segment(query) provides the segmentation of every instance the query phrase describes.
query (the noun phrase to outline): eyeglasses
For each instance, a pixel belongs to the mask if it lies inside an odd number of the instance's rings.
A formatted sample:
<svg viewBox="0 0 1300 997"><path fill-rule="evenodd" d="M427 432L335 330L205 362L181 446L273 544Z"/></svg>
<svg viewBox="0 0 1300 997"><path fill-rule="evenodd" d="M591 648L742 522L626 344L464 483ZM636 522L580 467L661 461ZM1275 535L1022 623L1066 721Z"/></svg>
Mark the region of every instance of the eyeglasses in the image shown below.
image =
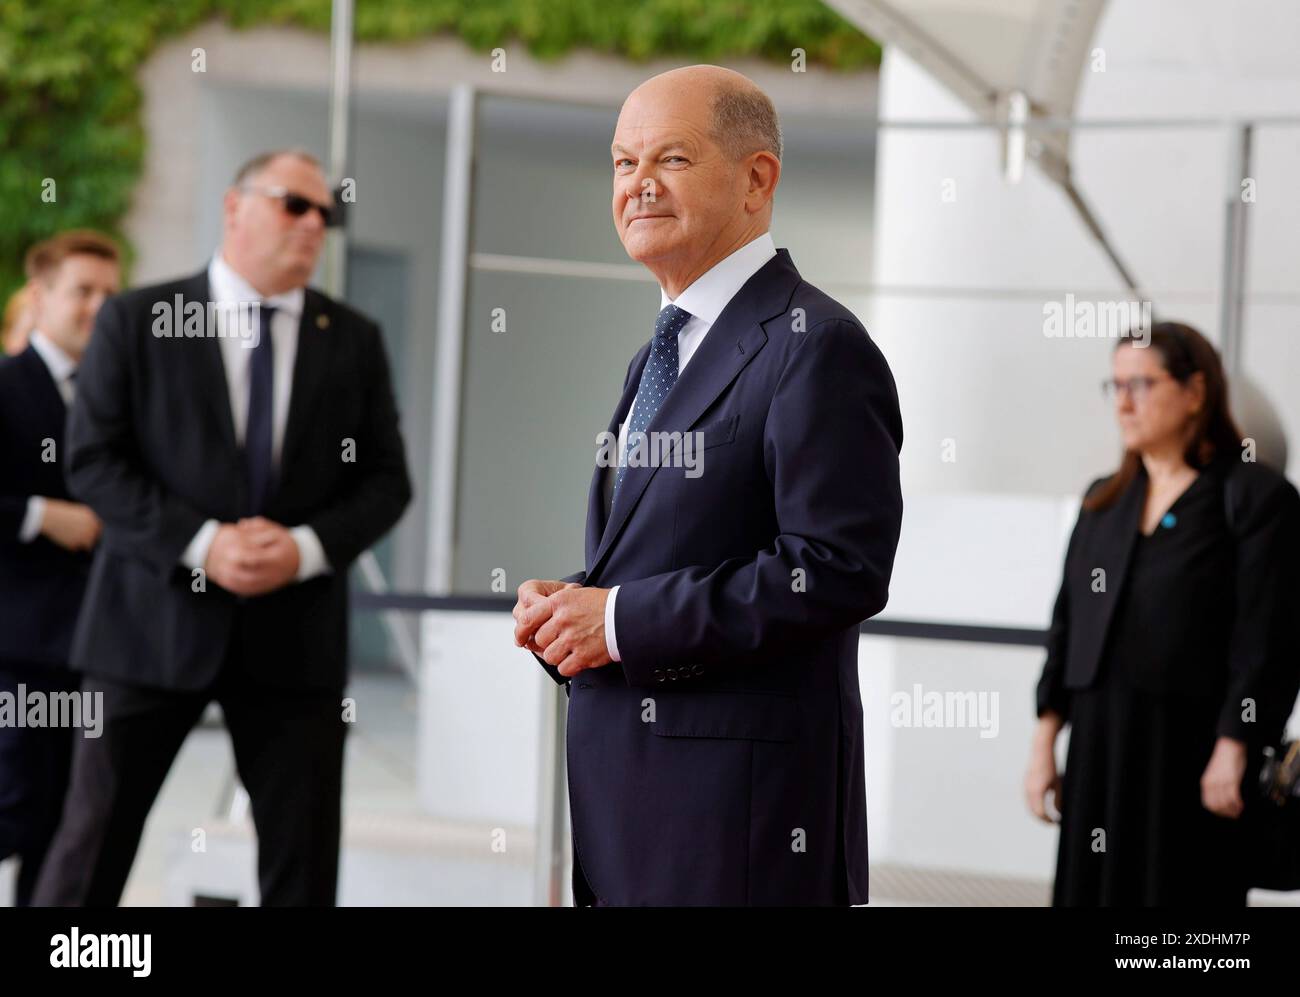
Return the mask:
<svg viewBox="0 0 1300 997"><path fill-rule="evenodd" d="M281 186L270 186L264 187L246 184L239 189L256 193L280 201L284 211L294 217L300 217L314 208L319 214L325 227L334 227L341 223L334 204L327 205L318 203L302 195L292 192Z"/></svg>
<svg viewBox="0 0 1300 997"><path fill-rule="evenodd" d="M1121 391L1126 391L1134 401L1140 401L1148 395L1154 385L1162 381L1175 380L1168 375L1157 378L1143 376L1126 379L1106 379L1101 382L1102 395L1108 399L1116 398Z"/></svg>

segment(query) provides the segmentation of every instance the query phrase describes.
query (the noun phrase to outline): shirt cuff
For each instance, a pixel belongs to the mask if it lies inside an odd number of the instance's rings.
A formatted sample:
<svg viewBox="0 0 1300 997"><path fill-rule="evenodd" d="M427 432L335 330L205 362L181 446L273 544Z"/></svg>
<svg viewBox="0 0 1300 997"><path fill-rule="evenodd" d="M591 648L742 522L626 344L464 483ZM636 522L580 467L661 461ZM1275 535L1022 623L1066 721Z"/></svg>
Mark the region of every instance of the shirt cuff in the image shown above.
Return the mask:
<svg viewBox="0 0 1300 997"><path fill-rule="evenodd" d="M41 527L46 509L46 499L41 496L30 496L27 501L25 514L20 525L17 537L20 542L29 543L35 540L40 534Z"/></svg>
<svg viewBox="0 0 1300 997"><path fill-rule="evenodd" d="M303 581L323 574L330 573L331 569L319 538L311 527L305 525L292 528L290 533L298 548L300 560L296 581Z"/></svg>
<svg viewBox="0 0 1300 997"><path fill-rule="evenodd" d="M208 519L200 528L182 553L180 559L182 564L191 569L204 569L209 551L211 545L219 528L220 524L216 519Z"/></svg>
<svg viewBox="0 0 1300 997"><path fill-rule="evenodd" d="M617 663L622 661L619 653L615 629L615 604L620 585L616 585L610 590L605 607L605 617L604 621L607 651L611 661Z"/></svg>

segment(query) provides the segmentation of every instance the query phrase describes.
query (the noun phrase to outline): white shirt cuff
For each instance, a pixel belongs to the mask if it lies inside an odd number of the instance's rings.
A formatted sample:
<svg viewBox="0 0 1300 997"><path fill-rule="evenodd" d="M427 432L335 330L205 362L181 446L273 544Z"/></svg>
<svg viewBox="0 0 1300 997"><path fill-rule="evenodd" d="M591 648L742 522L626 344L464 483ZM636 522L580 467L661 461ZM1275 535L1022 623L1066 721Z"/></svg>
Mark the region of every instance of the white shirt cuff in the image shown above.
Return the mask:
<svg viewBox="0 0 1300 997"><path fill-rule="evenodd" d="M611 661L616 663L621 661L617 643L615 628L615 604L619 586L616 585L610 590L605 607L605 632L607 651Z"/></svg>
<svg viewBox="0 0 1300 997"><path fill-rule="evenodd" d="M303 581L332 571L319 538L311 527L305 525L292 528L290 533L298 548L300 560L296 581Z"/></svg>
<svg viewBox="0 0 1300 997"><path fill-rule="evenodd" d="M46 501L44 497L38 496L30 496L27 501L26 510L18 532L18 540L23 543L30 543L39 536L46 508Z"/></svg>
<svg viewBox="0 0 1300 997"><path fill-rule="evenodd" d="M180 559L182 564L191 569L201 569L205 568L208 552L221 523L214 519L209 519L200 528L182 553Z"/></svg>

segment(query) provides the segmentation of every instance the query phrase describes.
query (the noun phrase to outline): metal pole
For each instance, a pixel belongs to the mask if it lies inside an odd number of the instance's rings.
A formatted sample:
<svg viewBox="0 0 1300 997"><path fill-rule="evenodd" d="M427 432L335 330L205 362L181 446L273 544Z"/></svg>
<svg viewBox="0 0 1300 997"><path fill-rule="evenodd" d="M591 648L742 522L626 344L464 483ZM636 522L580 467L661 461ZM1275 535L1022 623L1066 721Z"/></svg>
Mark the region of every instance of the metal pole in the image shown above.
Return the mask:
<svg viewBox="0 0 1300 997"><path fill-rule="evenodd" d="M435 382L431 431L430 488L426 590L436 595L449 595L453 589L458 457L461 425L466 301L470 254L477 97L472 85L460 84L450 91L443 199ZM551 689L542 688L538 756L538 814L535 854L535 892L538 905L559 906L563 864L564 810L555 801L564 796L564 704Z"/></svg>
<svg viewBox="0 0 1300 997"><path fill-rule="evenodd" d="M535 855L535 905L559 907L564 905L567 897L564 875L568 858L568 832L566 744L567 697L561 687L544 678L542 684L538 761L538 807Z"/></svg>
<svg viewBox="0 0 1300 997"><path fill-rule="evenodd" d="M459 84L450 92L442 217L435 384L433 399L426 590L436 595L449 595L453 584L458 455L460 431L464 341L474 163L476 95L471 85Z"/></svg>
<svg viewBox="0 0 1300 997"><path fill-rule="evenodd" d="M1220 349L1226 371L1230 376L1241 371L1247 244L1247 210L1249 206L1245 199L1242 184L1250 175L1253 143L1253 124L1245 123L1237 128L1230 151L1229 188L1226 205L1225 234L1220 306Z"/></svg>
<svg viewBox="0 0 1300 997"><path fill-rule="evenodd" d="M347 176L350 169L351 109L354 0L332 0L331 25L331 62L328 146L328 167L330 184L336 188ZM342 300L346 292L347 266L347 235L345 226L327 230L324 269L324 287L329 296ZM417 669L417 656L414 640L397 613L385 613L382 618L404 668L414 676ZM388 590L380 565L372 551L366 550L358 560L359 576L369 590L381 594Z"/></svg>
<svg viewBox="0 0 1300 997"><path fill-rule="evenodd" d="M461 426L466 303L470 259L477 97L474 87L463 83L450 91L443 200L436 362L431 439L431 475L426 590L435 595L450 595L454 581L458 458ZM557 906L563 904L567 835L567 793L565 761L567 698L551 681L544 681L541 695L537 782L538 806L535 857L535 892L538 905Z"/></svg>
<svg viewBox="0 0 1300 997"><path fill-rule="evenodd" d="M347 174L348 163L351 87L351 63L353 40L353 0L333 0L331 19L331 76L329 122L329 148L328 163L331 183L338 185ZM343 227L327 231L324 282L326 292L333 297L342 299L345 291L346 271L346 235Z"/></svg>

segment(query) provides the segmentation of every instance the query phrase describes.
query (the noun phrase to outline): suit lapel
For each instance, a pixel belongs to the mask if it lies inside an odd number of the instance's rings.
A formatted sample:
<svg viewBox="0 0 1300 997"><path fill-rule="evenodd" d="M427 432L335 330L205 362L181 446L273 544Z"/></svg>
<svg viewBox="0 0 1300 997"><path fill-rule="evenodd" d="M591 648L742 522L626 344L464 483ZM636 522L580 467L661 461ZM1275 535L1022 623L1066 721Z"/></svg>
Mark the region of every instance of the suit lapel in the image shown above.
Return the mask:
<svg viewBox="0 0 1300 997"><path fill-rule="evenodd" d="M1113 551L1113 558L1108 558L1108 563L1096 567L1104 567L1113 583L1111 587L1112 597L1104 603L1096 631L1100 638L1096 651L1102 653L1115 610L1123 596L1132 554L1140 528L1147 490L1147 478L1144 471L1140 470L1113 508L1112 515L1107 517L1099 549L1105 551Z"/></svg>
<svg viewBox="0 0 1300 997"><path fill-rule="evenodd" d="M34 400L41 410L36 414L40 420L39 425L63 425L67 412L65 403L51 372L35 348L29 344L19 356L26 370L29 381L32 386Z"/></svg>
<svg viewBox="0 0 1300 997"><path fill-rule="evenodd" d="M310 289L306 289L296 348L289 409L281 455L281 467L300 444L310 425L313 408L320 395L332 343L327 299ZM201 337L194 351L188 351L195 359L196 375L200 385L199 392L217 425L223 442L232 453L238 450L225 367L219 337L212 335ZM206 270L194 277L181 293L186 301L197 301L207 308L211 295Z"/></svg>
<svg viewBox="0 0 1300 997"><path fill-rule="evenodd" d="M593 473L589 489L585 552L585 564L589 566L594 563L597 550L607 525L607 516L604 497L604 487L609 468L598 464ZM649 344L645 344L634 359L628 381L606 432L617 442L621 425L630 411L639 387L640 379L650 352ZM615 450L615 459L619 456Z"/></svg>
<svg viewBox="0 0 1300 997"><path fill-rule="evenodd" d="M800 277L785 249L781 250L745 283L714 322L691 360L647 427L647 432L688 432L765 345L768 337L761 325L785 312ZM629 467L623 481L623 487L588 572L589 577L596 573L635 509L658 466ZM603 505L589 508L588 519L603 517ZM629 384L633 398L640 380L640 368ZM626 412L632 403L626 390L619 409Z"/></svg>
<svg viewBox="0 0 1300 997"><path fill-rule="evenodd" d="M190 358L201 402L208 410L223 444L233 454L237 449L233 417L230 407L230 397L218 329L209 325L216 322L216 315L210 311L211 293L206 269L188 280L180 293L186 307L193 302L202 308L202 335L193 344L193 348L178 351Z"/></svg>
<svg viewBox="0 0 1300 997"><path fill-rule="evenodd" d="M299 326L289 407L279 466L284 467L301 446L310 426L314 408L322 392L335 339L332 331L327 298L308 288L304 296L303 311Z"/></svg>

